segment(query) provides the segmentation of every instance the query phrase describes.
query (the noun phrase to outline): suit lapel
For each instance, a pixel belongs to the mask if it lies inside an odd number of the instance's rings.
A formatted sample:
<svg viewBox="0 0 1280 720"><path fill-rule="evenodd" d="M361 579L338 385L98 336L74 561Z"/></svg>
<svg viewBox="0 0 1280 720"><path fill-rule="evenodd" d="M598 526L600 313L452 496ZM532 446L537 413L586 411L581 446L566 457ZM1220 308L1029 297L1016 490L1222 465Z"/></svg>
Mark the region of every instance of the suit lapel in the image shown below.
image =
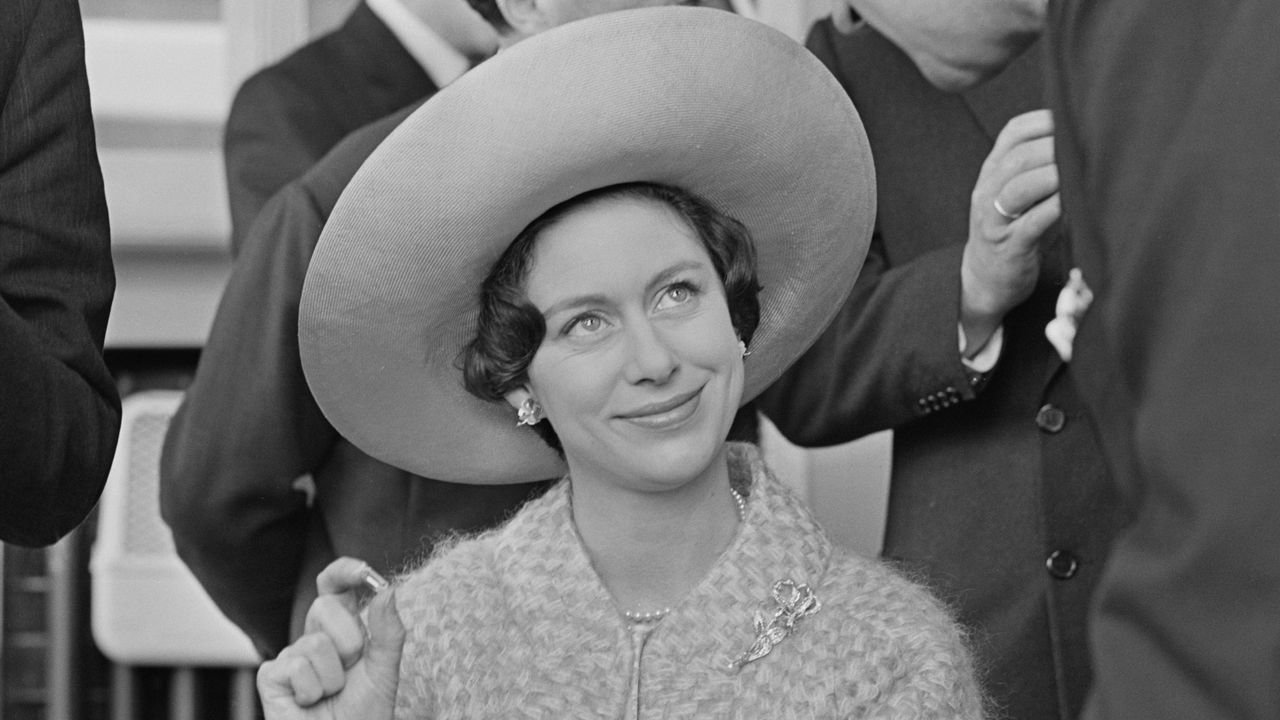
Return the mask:
<svg viewBox="0 0 1280 720"><path fill-rule="evenodd" d="M999 74L975 87L960 94L971 113L993 141L1009 120L1016 115L1045 106L1041 57L1041 44L1036 42Z"/></svg>

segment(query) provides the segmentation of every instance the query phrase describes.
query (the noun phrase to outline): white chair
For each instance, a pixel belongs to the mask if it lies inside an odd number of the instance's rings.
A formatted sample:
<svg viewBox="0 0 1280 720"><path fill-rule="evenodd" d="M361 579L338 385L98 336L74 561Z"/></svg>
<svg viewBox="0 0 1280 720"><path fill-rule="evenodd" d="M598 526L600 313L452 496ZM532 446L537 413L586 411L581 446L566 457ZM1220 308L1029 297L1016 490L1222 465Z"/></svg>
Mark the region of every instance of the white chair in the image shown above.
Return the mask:
<svg viewBox="0 0 1280 720"><path fill-rule="evenodd" d="M124 398L121 431L116 454L99 507L98 530L90 558L92 635L101 652L116 664L113 679L113 711L116 717L133 717L133 681L130 666L170 666L175 668L170 705L174 719L195 716L195 667L236 667L231 708L235 717L252 718L255 713L253 670L260 661L249 639L221 613L176 554L171 533L159 515L158 482L159 458L168 424L183 395L176 391L147 391Z"/></svg>

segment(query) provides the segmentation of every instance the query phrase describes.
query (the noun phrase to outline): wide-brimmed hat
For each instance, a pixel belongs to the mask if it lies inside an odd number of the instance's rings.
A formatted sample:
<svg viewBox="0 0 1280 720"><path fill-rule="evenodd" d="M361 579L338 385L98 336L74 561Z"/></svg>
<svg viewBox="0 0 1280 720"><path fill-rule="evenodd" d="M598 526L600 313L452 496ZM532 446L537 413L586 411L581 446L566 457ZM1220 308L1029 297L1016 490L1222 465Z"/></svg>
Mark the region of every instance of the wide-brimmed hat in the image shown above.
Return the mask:
<svg viewBox="0 0 1280 720"><path fill-rule="evenodd" d="M517 428L510 406L481 400L465 391L457 357L475 333L480 285L491 267L523 228L548 209L587 190L633 181L664 183L693 191L748 227L757 245L762 311L745 365L744 402L758 394L812 343L841 306L864 260L873 224L875 201L873 164L860 118L841 87L808 51L778 31L722 10L670 7L613 12L568 24L518 43L467 73L417 109L372 153L341 196L322 234L306 278L299 318L300 357L315 399L337 431L373 457L421 475L456 482L507 483L554 477L565 471L563 461L528 428Z"/></svg>

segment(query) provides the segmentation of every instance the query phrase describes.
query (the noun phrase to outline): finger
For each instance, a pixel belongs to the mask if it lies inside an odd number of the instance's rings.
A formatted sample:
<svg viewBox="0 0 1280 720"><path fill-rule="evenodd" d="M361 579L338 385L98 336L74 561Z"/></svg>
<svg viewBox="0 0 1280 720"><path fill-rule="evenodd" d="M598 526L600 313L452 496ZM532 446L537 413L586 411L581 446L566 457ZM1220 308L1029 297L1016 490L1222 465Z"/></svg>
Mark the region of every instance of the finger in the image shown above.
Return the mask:
<svg viewBox="0 0 1280 720"><path fill-rule="evenodd" d="M316 580L316 586L319 594L338 594L354 590L367 584L367 578L372 576L381 579L365 561L348 557L342 557L333 561L321 571Z"/></svg>
<svg viewBox="0 0 1280 720"><path fill-rule="evenodd" d="M396 593L393 589L375 596L368 609L369 641L365 656L369 675L384 696L394 698L399 678L399 669L406 633L396 605Z"/></svg>
<svg viewBox="0 0 1280 720"><path fill-rule="evenodd" d="M1011 147L1000 157L996 161L1000 175L1006 178L1011 178L1021 173L1055 164L1054 140L1052 136L1048 136L1025 140Z"/></svg>
<svg viewBox="0 0 1280 720"><path fill-rule="evenodd" d="M294 653L306 659L319 683L323 696L328 697L342 690L345 684L346 670L331 637L321 633L309 633L299 638L293 645Z"/></svg>
<svg viewBox="0 0 1280 720"><path fill-rule="evenodd" d="M1029 209L1058 192L1059 186L1059 177L1056 165L1047 165L1021 174L1013 178L1001 188L994 198L1005 211L1016 217L1026 214Z"/></svg>
<svg viewBox="0 0 1280 720"><path fill-rule="evenodd" d="M306 658L299 654L289 654L287 648L275 659L264 663L259 668L257 675L257 683L259 694L265 706L284 701L290 702L300 707L308 707L320 701L324 696L323 687L314 667Z"/></svg>
<svg viewBox="0 0 1280 720"><path fill-rule="evenodd" d="M1052 129L1051 117L1044 111L1034 111L1017 117L1007 125L998 137L993 148L984 160L972 194L973 207L990 206L993 199L999 199L1006 210L1014 210L1009 205L1010 199L999 194L1004 185L1017 175L1055 162L1054 143L1052 135L1037 135L1038 130Z"/></svg>
<svg viewBox="0 0 1280 720"><path fill-rule="evenodd" d="M338 648L334 647L333 638L323 634L316 633L311 635L304 635L299 641L308 641L304 649L306 658L320 683L320 691L327 697L337 694L347 683L347 669L338 653Z"/></svg>
<svg viewBox="0 0 1280 720"><path fill-rule="evenodd" d="M1050 136L1029 139L1001 150L993 150L985 161L975 188L975 194L995 188L997 193L1006 184L1016 179L1019 175L1055 165L1054 139ZM1001 204L1005 205L1009 199L1001 195Z"/></svg>
<svg viewBox="0 0 1280 720"><path fill-rule="evenodd" d="M1040 238L1061 216L1060 194L1054 193L1053 195L1031 207L1016 221L1018 234L1032 240Z"/></svg>
<svg viewBox="0 0 1280 720"><path fill-rule="evenodd" d="M1008 121L997 137L990 156L1000 156L1010 148L1014 146L1034 139L1052 136L1054 127L1052 115L1048 109L1038 109L1016 116Z"/></svg>
<svg viewBox="0 0 1280 720"><path fill-rule="evenodd" d="M320 595L311 605L305 618L304 632L310 634L322 634L328 637L332 643L343 667L351 667L363 653L365 641L365 631L354 606L354 598L350 592L342 595Z"/></svg>

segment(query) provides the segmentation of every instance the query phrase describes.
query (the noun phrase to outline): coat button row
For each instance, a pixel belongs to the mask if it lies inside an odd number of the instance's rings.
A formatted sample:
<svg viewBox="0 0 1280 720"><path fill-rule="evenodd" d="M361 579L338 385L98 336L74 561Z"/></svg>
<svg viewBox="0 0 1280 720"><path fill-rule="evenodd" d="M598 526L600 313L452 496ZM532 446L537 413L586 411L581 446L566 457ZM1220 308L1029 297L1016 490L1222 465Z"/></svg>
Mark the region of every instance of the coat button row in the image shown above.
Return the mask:
<svg viewBox="0 0 1280 720"><path fill-rule="evenodd" d="M1051 404L1045 404L1037 412L1035 421L1038 427L1043 431L1049 433L1056 433L1063 429L1065 425L1066 417L1064 411Z"/></svg>
<svg viewBox="0 0 1280 720"><path fill-rule="evenodd" d="M1072 578L1078 571L1079 567L1079 561L1072 553L1062 550L1055 550L1046 558L1046 567L1049 573L1055 578L1064 580Z"/></svg>

